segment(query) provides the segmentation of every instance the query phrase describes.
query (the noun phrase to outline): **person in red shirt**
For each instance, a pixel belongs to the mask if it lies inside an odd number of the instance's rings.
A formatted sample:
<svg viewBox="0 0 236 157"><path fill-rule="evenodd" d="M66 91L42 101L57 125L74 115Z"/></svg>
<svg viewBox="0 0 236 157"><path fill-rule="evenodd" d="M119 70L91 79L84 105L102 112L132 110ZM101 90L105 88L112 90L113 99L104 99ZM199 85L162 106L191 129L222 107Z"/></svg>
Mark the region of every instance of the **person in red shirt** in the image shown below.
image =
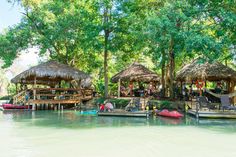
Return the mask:
<svg viewBox="0 0 236 157"><path fill-rule="evenodd" d="M99 108L100 112L104 112L105 108L105 105L103 104L101 104Z"/></svg>

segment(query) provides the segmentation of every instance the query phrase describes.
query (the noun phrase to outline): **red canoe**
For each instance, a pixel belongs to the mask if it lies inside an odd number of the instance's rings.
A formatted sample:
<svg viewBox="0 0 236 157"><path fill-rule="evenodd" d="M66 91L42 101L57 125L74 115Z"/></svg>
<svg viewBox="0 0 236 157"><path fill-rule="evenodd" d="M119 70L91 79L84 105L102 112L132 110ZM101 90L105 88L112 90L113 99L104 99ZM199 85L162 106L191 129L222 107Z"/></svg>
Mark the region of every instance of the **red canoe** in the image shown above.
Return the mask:
<svg viewBox="0 0 236 157"><path fill-rule="evenodd" d="M4 109L26 109L30 108L31 110L32 106L27 106L29 105L23 106L16 105L10 104L3 104L2 107Z"/></svg>
<svg viewBox="0 0 236 157"><path fill-rule="evenodd" d="M179 118L183 117L183 114L182 114L177 111L169 111L166 109L162 110L161 112L157 113L159 116L169 117L174 118Z"/></svg>

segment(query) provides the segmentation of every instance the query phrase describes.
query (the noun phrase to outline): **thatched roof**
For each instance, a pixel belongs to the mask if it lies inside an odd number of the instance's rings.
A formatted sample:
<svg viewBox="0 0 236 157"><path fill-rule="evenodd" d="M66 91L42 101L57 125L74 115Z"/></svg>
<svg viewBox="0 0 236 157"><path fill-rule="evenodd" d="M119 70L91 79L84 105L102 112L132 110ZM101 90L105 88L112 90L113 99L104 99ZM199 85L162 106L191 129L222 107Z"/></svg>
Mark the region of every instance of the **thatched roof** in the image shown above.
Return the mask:
<svg viewBox="0 0 236 157"><path fill-rule="evenodd" d="M59 63L55 61L49 61L44 63L43 63L33 67L21 73L11 80L12 83L18 83L33 84L34 82L34 78L36 77L37 82L35 83L40 84L50 85L55 84L62 80L69 81L74 80L78 80L78 81L89 78L91 77L87 74L79 70L64 64Z"/></svg>
<svg viewBox="0 0 236 157"><path fill-rule="evenodd" d="M236 81L236 71L226 66L219 62L213 62L211 63L207 61L206 62L202 62L200 58L194 60L189 64L185 65L181 70L177 72L177 80L184 81L189 81L201 79L201 80L216 81L224 80L229 81Z"/></svg>
<svg viewBox="0 0 236 157"><path fill-rule="evenodd" d="M137 81L144 82L159 81L160 79L160 77L155 73L151 71L144 66L140 64L136 63L133 63L132 65L113 76L111 79L113 83L118 82L119 78L122 81Z"/></svg>

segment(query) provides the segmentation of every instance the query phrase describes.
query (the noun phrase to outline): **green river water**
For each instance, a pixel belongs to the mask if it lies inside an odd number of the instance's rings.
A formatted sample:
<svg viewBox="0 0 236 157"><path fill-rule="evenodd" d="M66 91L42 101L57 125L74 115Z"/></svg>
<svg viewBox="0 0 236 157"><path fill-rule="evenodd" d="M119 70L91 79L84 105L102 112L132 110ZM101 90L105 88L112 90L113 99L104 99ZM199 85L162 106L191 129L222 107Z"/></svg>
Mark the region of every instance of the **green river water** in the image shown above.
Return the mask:
<svg viewBox="0 0 236 157"><path fill-rule="evenodd" d="M180 120L164 118L136 118L114 117L99 117L95 115L84 115L77 111L65 111L61 112L51 111L39 111L33 112L23 111L19 112L0 111L0 157L127 157L172 157L176 156L183 157L236 157L236 120L217 120L213 119L207 120L201 119L197 121L193 118L187 116Z"/></svg>

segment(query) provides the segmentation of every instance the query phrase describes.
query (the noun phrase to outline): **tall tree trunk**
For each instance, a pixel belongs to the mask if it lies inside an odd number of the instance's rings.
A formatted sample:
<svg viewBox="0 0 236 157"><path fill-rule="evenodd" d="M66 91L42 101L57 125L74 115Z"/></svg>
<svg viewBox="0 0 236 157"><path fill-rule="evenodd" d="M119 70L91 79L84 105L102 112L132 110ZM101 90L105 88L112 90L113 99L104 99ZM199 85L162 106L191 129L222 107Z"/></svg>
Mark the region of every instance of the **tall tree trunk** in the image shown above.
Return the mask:
<svg viewBox="0 0 236 157"><path fill-rule="evenodd" d="M165 96L168 96L169 90L169 64L170 63L166 64L165 69Z"/></svg>
<svg viewBox="0 0 236 157"><path fill-rule="evenodd" d="M108 96L108 68L107 64L108 60L108 35L110 34L106 33L105 34L105 42L104 57L104 74L105 88L105 98L109 97Z"/></svg>
<svg viewBox="0 0 236 157"><path fill-rule="evenodd" d="M66 39L65 44L66 57L65 55L66 59L65 57L66 60L65 61L68 66L69 64L69 52L68 43ZM64 58L63 57L63 59L64 59Z"/></svg>
<svg viewBox="0 0 236 157"><path fill-rule="evenodd" d="M161 68L161 79L162 89L163 95L165 98L166 93L166 89L165 74L165 63L166 65L165 56L164 58L165 53L163 49L162 54L162 59L161 63L162 61L161 65L162 63Z"/></svg>
<svg viewBox="0 0 236 157"><path fill-rule="evenodd" d="M161 80L162 88L163 96L165 96L165 64L162 64L161 71L162 75L161 73Z"/></svg>
<svg viewBox="0 0 236 157"><path fill-rule="evenodd" d="M107 25L109 21L108 13L108 9L106 6L104 9L104 25L106 26L104 30L104 41L105 39L104 46L104 82L105 86L104 93L105 98L108 98L108 64L107 66L108 60L108 44L109 32L110 34L109 29L106 25Z"/></svg>
<svg viewBox="0 0 236 157"><path fill-rule="evenodd" d="M169 50L169 64L170 62L169 68L169 72L170 82L169 86L170 94L170 98L173 99L174 97L174 72L175 66L174 53L173 48L174 42L173 38L171 38Z"/></svg>

